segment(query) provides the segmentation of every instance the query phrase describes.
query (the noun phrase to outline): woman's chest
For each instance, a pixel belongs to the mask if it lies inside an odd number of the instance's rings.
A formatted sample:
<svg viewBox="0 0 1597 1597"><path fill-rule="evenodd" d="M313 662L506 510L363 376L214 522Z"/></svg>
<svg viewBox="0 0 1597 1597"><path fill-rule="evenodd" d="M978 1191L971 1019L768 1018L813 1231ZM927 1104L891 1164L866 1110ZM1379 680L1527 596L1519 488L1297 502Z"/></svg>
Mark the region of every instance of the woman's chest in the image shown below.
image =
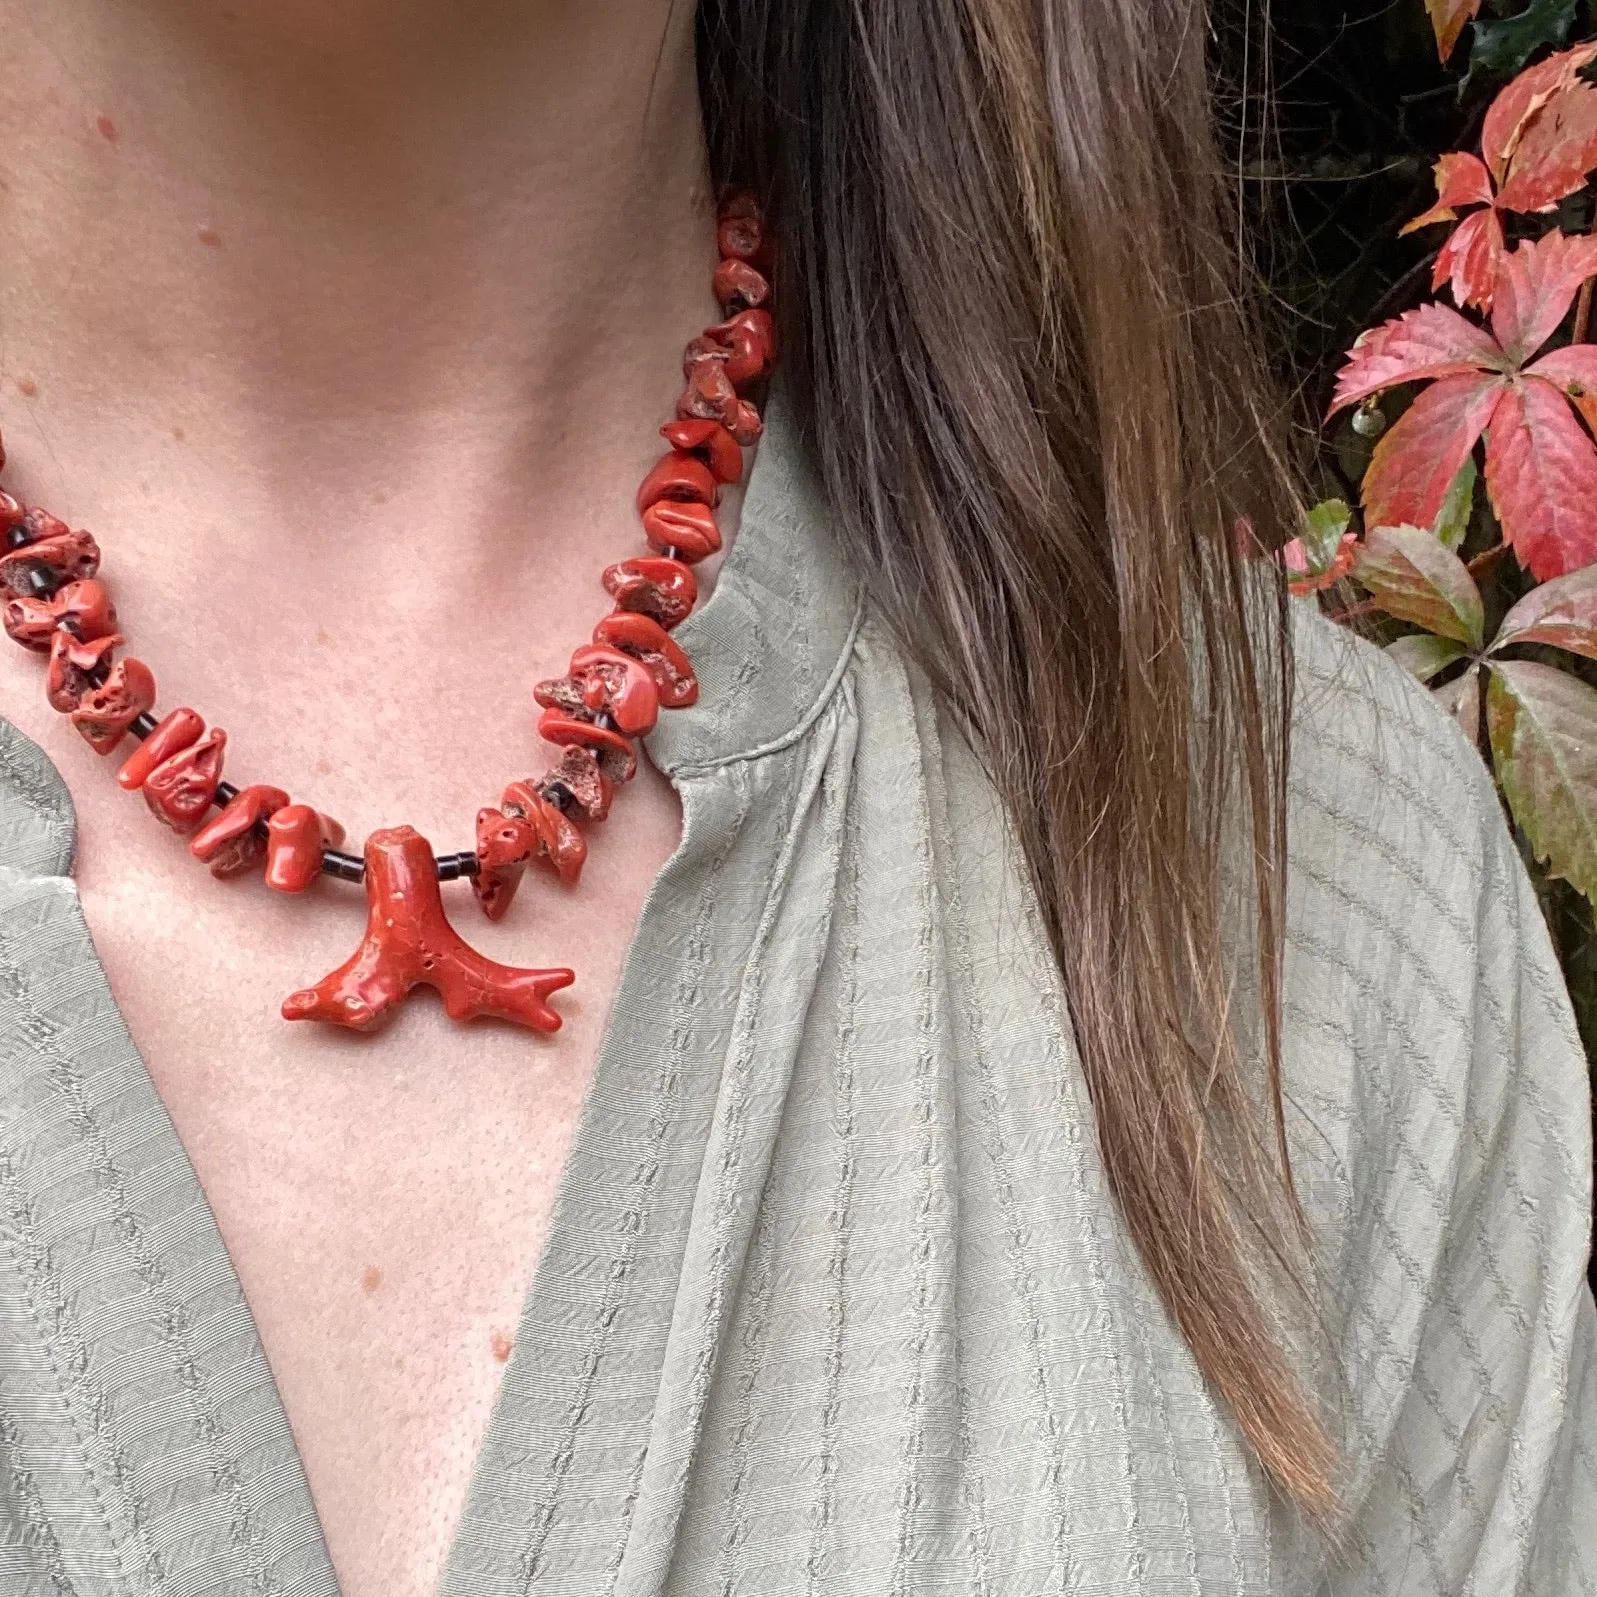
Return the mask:
<svg viewBox="0 0 1597 1597"><path fill-rule="evenodd" d="M530 878L506 922L489 925L464 882L445 898L456 929L491 958L518 965L571 964L579 980L553 1000L564 1025L551 1037L492 1022L452 1024L433 995L420 988L370 1037L280 1017L284 997L324 976L352 953L366 921L362 889L325 880L300 900L267 893L257 881L215 882L124 793L81 791L77 874L85 917L115 996L215 1215L293 1430L344 1597L424 1597L434 1591L453 1537L541 1248L613 991L648 882L676 842L675 795L652 770L632 794L631 826L575 893Z"/></svg>

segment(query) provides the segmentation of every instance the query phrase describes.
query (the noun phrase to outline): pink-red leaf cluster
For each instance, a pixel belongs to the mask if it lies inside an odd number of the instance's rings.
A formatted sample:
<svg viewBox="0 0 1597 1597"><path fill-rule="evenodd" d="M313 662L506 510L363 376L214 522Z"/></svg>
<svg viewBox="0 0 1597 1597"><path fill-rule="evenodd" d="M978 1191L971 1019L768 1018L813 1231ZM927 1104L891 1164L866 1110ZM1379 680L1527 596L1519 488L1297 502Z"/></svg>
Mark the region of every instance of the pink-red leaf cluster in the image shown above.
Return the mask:
<svg viewBox="0 0 1597 1597"><path fill-rule="evenodd" d="M1502 212L1543 213L1583 186L1588 172L1597 167L1597 89L1578 75L1597 58L1597 41L1558 53L1521 73L1496 96L1483 125L1480 156L1465 152L1446 153L1436 164L1437 203L1408 224L1404 232L1441 222L1457 222L1462 211L1473 207L1441 247L1433 271L1433 290L1448 282L1458 306L1491 309L1505 250Z"/></svg>
<svg viewBox="0 0 1597 1597"><path fill-rule="evenodd" d="M1573 345L1532 359L1559 328L1583 280L1597 273L1597 239L1552 233L1503 254L1488 332L1442 304L1429 304L1369 331L1352 349L1338 379L1332 413L1399 383L1430 382L1375 448L1362 488L1366 526L1433 525L1459 468L1485 434L1487 489L1504 532L1522 565L1543 581L1597 561L1597 449L1570 407L1572 402L1590 416L1590 395L1597 392L1597 345Z"/></svg>

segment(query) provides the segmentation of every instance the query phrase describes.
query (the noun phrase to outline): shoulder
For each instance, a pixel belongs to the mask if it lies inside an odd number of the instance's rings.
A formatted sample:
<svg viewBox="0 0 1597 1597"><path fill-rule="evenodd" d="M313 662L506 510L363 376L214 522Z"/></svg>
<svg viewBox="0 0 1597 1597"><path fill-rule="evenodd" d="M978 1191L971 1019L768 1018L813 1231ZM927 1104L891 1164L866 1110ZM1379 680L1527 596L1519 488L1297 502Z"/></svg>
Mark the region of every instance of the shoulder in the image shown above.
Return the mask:
<svg viewBox="0 0 1597 1597"><path fill-rule="evenodd" d="M1478 859L1485 836L1502 834L1503 822L1492 781L1475 749L1428 689L1375 645L1327 619L1309 604L1293 603L1291 627L1294 685L1289 783L1297 853L1330 843L1344 858L1397 845L1405 851L1400 876L1444 877L1462 888L1474 884L1469 862Z"/></svg>
<svg viewBox="0 0 1597 1597"><path fill-rule="evenodd" d="M14 871L25 876L62 876L71 870L75 835L75 816L68 788L48 755L8 721L0 717L0 870Z"/></svg>

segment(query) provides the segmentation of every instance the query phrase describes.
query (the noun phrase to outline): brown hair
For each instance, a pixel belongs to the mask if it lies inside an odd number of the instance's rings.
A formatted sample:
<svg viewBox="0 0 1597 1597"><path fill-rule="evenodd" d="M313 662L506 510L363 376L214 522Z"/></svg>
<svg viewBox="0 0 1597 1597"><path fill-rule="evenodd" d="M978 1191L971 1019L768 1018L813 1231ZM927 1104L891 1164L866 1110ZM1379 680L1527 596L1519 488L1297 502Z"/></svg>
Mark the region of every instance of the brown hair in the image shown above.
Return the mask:
<svg viewBox="0 0 1597 1597"><path fill-rule="evenodd" d="M771 203L779 243L788 373L852 556L886 618L962 719L1007 803L1061 970L1109 1178L1147 1269L1201 1367L1280 1490L1319 1519L1332 1508L1334 1451L1273 1318L1264 1267L1295 1276L1306 1237L1288 1163L1279 1078L1285 759L1291 685L1284 591L1249 579L1235 529L1290 527L1297 505L1260 396L1269 393L1240 293L1234 219L1210 124L1203 0L701 0L700 67L714 176L754 185ZM1223 836L1239 819L1250 864L1244 970L1227 957Z"/></svg>

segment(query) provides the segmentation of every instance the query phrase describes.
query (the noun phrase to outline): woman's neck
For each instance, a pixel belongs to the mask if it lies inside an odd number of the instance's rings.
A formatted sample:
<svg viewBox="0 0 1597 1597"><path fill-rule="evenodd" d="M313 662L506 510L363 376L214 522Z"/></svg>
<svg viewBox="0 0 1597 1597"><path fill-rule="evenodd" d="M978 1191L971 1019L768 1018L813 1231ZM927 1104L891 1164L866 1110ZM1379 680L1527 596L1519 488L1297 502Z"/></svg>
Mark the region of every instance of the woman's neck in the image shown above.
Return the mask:
<svg viewBox="0 0 1597 1597"><path fill-rule="evenodd" d="M0 0L12 92L0 109L0 417L36 488L61 499L71 463L88 471L136 448L145 474L180 441L186 499L205 500L208 474L223 474L297 536L323 536L337 504L340 538L361 537L360 505L402 500L454 507L453 538L502 539L513 517L517 537L562 535L526 525L528 500L571 503L615 460L633 462L674 395L680 346L714 310L706 291L714 241L692 57L691 7L655 0L598 6L523 0ZM383 516L370 532L389 549L405 534ZM437 523L414 534L437 548Z"/></svg>

